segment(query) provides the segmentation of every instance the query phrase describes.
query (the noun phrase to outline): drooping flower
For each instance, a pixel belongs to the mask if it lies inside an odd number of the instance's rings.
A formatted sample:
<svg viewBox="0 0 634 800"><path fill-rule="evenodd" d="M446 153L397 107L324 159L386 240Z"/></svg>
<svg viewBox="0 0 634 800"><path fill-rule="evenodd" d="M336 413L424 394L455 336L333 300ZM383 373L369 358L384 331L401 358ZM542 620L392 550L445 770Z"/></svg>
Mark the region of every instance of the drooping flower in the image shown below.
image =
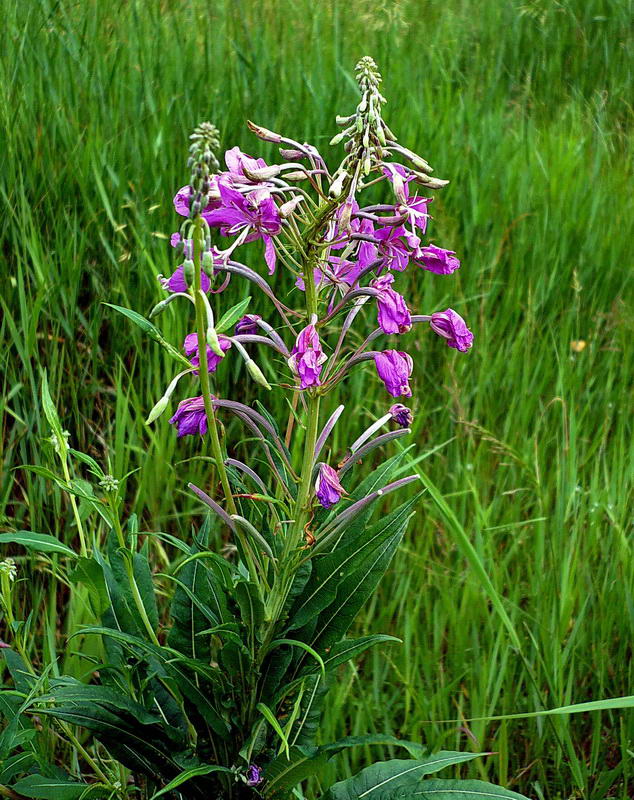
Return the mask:
<svg viewBox="0 0 634 800"><path fill-rule="evenodd" d="M331 284L345 290L353 285L358 279L361 268L358 262L351 261L337 256L331 255L328 259L327 263L322 263L322 269L314 269L313 276L316 285L327 284ZM296 286L303 291L305 291L305 285L303 277L299 275L296 280Z"/></svg>
<svg viewBox="0 0 634 800"><path fill-rule="evenodd" d="M340 482L336 471L326 463L320 463L315 488L316 496L319 502L324 508L328 509L338 502L345 493L345 489Z"/></svg>
<svg viewBox="0 0 634 800"><path fill-rule="evenodd" d="M262 319L261 315L253 314L248 314L239 319L235 326L235 335L246 334L252 335L257 333L258 329L257 321Z"/></svg>
<svg viewBox="0 0 634 800"><path fill-rule="evenodd" d="M200 362L198 344L198 337L196 332L186 335L183 345L185 353L190 360L193 366L198 366ZM223 360L218 354L213 352L207 344L207 358L208 372L215 372L219 363ZM221 350L225 353L231 346L231 340L221 334L218 337Z"/></svg>
<svg viewBox="0 0 634 800"><path fill-rule="evenodd" d="M454 251L446 250L433 245L429 245L418 249L414 257L415 262L420 266L436 274L451 274L460 267L460 261L456 256Z"/></svg>
<svg viewBox="0 0 634 800"><path fill-rule="evenodd" d="M299 334L288 361L290 369L300 378L300 389L321 385L320 376L323 363L328 359L323 350L314 324L309 324Z"/></svg>
<svg viewBox="0 0 634 800"><path fill-rule="evenodd" d="M254 764L252 764L248 767L246 776L247 778L246 782L248 786L257 786L262 782L263 778L262 772L261 768Z"/></svg>
<svg viewBox="0 0 634 800"><path fill-rule="evenodd" d="M430 326L435 333L445 338L449 347L459 350L461 352L466 352L471 348L474 338L473 334L468 328L463 318L456 312L449 307L443 312L436 312L431 315Z"/></svg>
<svg viewBox="0 0 634 800"><path fill-rule="evenodd" d="M413 421L413 415L410 409L402 404L398 403L390 406L389 412L392 416L393 420L402 428L409 428Z"/></svg>
<svg viewBox="0 0 634 800"><path fill-rule="evenodd" d="M394 280L393 274L387 274L372 281L370 287L379 290L381 294L377 298L378 324L385 334L403 334L412 328L411 314L402 295L398 294L391 286Z"/></svg>
<svg viewBox="0 0 634 800"><path fill-rule="evenodd" d="M186 399L180 402L176 412L169 422L177 427L177 436L180 438L186 435L194 435L196 434L205 435L207 431L207 420L204 405L203 396Z"/></svg>
<svg viewBox="0 0 634 800"><path fill-rule="evenodd" d="M248 231L245 242L261 238L265 245L265 259L271 275L275 271L276 257L272 237L281 231L281 220L278 209L268 189L263 187L255 189L245 195L221 181L219 185L221 200L221 206L209 214L206 218L209 225L219 227L222 235L231 236Z"/></svg>
<svg viewBox="0 0 634 800"><path fill-rule="evenodd" d="M382 352L378 352L374 354L375 365L379 376L384 383L388 392L394 397L404 396L411 397L412 393L409 383L409 379L413 369L413 360L407 353L395 350L387 350Z"/></svg>

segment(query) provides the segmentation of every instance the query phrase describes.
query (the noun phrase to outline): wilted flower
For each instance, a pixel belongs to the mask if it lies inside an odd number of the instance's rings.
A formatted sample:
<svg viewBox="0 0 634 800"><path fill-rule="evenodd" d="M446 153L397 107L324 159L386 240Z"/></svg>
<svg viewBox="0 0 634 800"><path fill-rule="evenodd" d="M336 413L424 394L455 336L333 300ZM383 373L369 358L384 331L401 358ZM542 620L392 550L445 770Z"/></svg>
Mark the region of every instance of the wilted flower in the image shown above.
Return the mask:
<svg viewBox="0 0 634 800"><path fill-rule="evenodd" d="M196 332L186 335L183 345L185 353L195 367L200 364L198 345L198 337ZM219 355L213 352L211 348L207 345L207 360L208 372L214 372L222 359ZM231 341L225 336L219 334L218 338L221 351L226 352L231 346Z"/></svg>
<svg viewBox="0 0 634 800"><path fill-rule="evenodd" d="M430 325L433 331L446 339L449 347L459 350L461 352L467 352L472 345L474 337L462 317L449 307L443 312L436 312L431 315Z"/></svg>
<svg viewBox="0 0 634 800"><path fill-rule="evenodd" d="M316 496L319 502L324 508L328 509L338 502L345 491L338 478L336 471L326 463L319 463L318 475L315 486L315 490Z"/></svg>
<svg viewBox="0 0 634 800"><path fill-rule="evenodd" d="M256 786L260 784L263 780L262 771L256 764L250 764L247 770L247 778L246 782L248 786Z"/></svg>
<svg viewBox="0 0 634 800"><path fill-rule="evenodd" d="M388 392L394 397L404 396L411 397L412 393L408 382L413 369L413 360L407 353L394 350L388 350L381 352L373 354L378 375L384 383Z"/></svg>
<svg viewBox="0 0 634 800"><path fill-rule="evenodd" d="M288 361L291 370L300 377L300 388L304 389L320 385L320 375L323 363L328 359L323 350L314 324L309 324L299 334Z"/></svg>
<svg viewBox="0 0 634 800"><path fill-rule="evenodd" d="M413 415L410 409L399 403L391 406L389 412L392 416L393 420L399 424L403 428L409 428L413 421Z"/></svg>
<svg viewBox="0 0 634 800"><path fill-rule="evenodd" d="M248 314L239 319L235 326L235 335L245 334L252 335L257 333L258 329L257 321L263 318L259 315L255 314Z"/></svg>
<svg viewBox="0 0 634 800"><path fill-rule="evenodd" d="M433 245L429 245L418 249L414 256L415 262L421 267L437 274L451 274L460 267L460 261L456 256L454 251L446 250Z"/></svg>
<svg viewBox="0 0 634 800"><path fill-rule="evenodd" d="M177 434L179 438L188 435L193 435L197 434L204 435L207 431L207 420L205 410L203 396L186 399L180 402L176 412L169 422L177 427Z"/></svg>
<svg viewBox="0 0 634 800"><path fill-rule="evenodd" d="M402 334L411 329L412 325L410 312L403 297L390 287L395 278L390 273L376 279L369 285L373 288L378 290L382 293L377 297L378 323L385 334Z"/></svg>
<svg viewBox="0 0 634 800"><path fill-rule="evenodd" d="M220 227L222 235L229 236L248 231L245 242L261 238L265 244L265 259L271 275L275 271L276 257L272 237L281 231L281 221L278 209L268 189L264 188L257 188L245 195L221 182L219 186L222 205L206 217L210 225Z"/></svg>

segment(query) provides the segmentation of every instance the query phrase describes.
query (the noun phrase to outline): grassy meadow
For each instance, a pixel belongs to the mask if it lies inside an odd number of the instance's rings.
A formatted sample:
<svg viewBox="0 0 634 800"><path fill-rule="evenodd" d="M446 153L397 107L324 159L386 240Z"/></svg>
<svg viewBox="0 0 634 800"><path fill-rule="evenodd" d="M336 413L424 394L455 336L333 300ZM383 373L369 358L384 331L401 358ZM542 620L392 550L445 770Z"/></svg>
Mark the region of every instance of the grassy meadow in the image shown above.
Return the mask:
<svg viewBox="0 0 634 800"><path fill-rule="evenodd" d="M329 697L325 732L337 736L384 730L440 748L496 751L462 771L538 798L631 798L634 794L634 713L620 710L503 721L483 719L634 693L634 562L632 521L634 326L632 279L634 201L632 192L634 3L624 0L198 0L0 0L4 32L0 52L0 233L1 529L42 531L76 547L77 533L67 501L45 478L16 467L49 464L54 457L39 399L43 368L72 445L92 455L119 479L129 472L126 499L142 518L141 530L162 531L187 539L201 518L185 487L209 474L194 442L178 442L166 417L150 429L142 422L168 382L173 367L162 351L102 304L109 301L147 314L161 296L155 277L173 268L168 236L177 226L171 196L186 180L187 135L204 118L219 125L224 144L273 159L273 147L255 140L244 127L246 118L327 149L336 114L352 113L357 100L351 72L360 55L372 54L384 75L385 119L403 143L423 154L450 184L433 203L432 241L457 251L463 267L450 278L410 269L399 287L419 314L452 306L468 320L477 340L466 358L415 332L407 348L415 356L413 448L407 465L423 472L429 488L384 583L357 623L358 633L385 632L404 641L372 651L357 670L347 666ZM69 604L69 590L42 558L2 544L19 565L18 599L25 616L33 609L28 648L34 662L81 673L86 667L66 638L81 621ZM386 396L370 369L356 372L341 388L355 430L384 412ZM224 397L259 397L242 368L219 368L215 392ZM172 311L159 318L162 331L177 345L187 331ZM236 280L216 301L221 309L247 294ZM170 552L152 538L156 571L169 569ZM263 397L274 415L287 413L282 397ZM292 281L278 272L279 291L292 303ZM260 245L254 245L249 264L264 271ZM343 425L334 442L342 454L350 440ZM354 770L365 755L344 756L343 770Z"/></svg>

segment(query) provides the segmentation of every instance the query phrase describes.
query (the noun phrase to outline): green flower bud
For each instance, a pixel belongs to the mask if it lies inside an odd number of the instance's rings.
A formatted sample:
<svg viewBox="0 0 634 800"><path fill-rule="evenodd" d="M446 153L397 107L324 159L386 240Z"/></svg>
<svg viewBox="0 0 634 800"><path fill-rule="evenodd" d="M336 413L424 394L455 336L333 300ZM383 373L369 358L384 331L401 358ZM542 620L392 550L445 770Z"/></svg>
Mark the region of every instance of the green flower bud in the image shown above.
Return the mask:
<svg viewBox="0 0 634 800"><path fill-rule="evenodd" d="M214 278L214 261L212 253L208 250L203 252L202 259L202 268L205 274L210 278Z"/></svg>
<svg viewBox="0 0 634 800"><path fill-rule="evenodd" d="M148 425L155 421L158 417L162 415L166 409L169 403L169 398L166 394L159 399L159 400L152 409L144 423Z"/></svg>
<svg viewBox="0 0 634 800"><path fill-rule="evenodd" d="M245 362L248 371L250 375L253 379L255 381L266 389L271 391L271 387L264 376L262 372L258 366L253 360L250 359Z"/></svg>
<svg viewBox="0 0 634 800"><path fill-rule="evenodd" d="M225 353L221 348L216 330L212 326L208 326L206 334L206 339L207 343L213 352L221 358L225 358Z"/></svg>
<svg viewBox="0 0 634 800"><path fill-rule="evenodd" d="M194 283L195 271L195 267L194 262L190 259L186 259L183 264L184 272L183 271L185 281L188 287L191 287Z"/></svg>

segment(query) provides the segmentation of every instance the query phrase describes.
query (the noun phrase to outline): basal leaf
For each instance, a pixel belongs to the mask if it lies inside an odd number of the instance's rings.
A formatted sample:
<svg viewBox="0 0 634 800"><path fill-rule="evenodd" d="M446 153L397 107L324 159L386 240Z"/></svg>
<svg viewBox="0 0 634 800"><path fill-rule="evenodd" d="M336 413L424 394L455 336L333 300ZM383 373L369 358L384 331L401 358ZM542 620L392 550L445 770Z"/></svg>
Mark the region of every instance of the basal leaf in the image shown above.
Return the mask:
<svg viewBox="0 0 634 800"><path fill-rule="evenodd" d="M378 762L366 768L355 776L334 784L325 794L321 800L376 800L385 798L387 794L415 787L423 776L439 771L449 766L465 762L477 758L480 754L441 751L422 759L402 760L398 759ZM398 797L405 797L410 795L401 792Z"/></svg>
<svg viewBox="0 0 634 800"><path fill-rule="evenodd" d="M420 800L529 800L525 796L510 790L486 782L474 780L451 780L435 779L437 780L422 781L411 794L407 794L407 800L415 798Z"/></svg>
<svg viewBox="0 0 634 800"><path fill-rule="evenodd" d="M21 530L14 533L4 533L0 534L0 543L11 543L21 545L30 550L41 552L61 554L74 559L78 557L77 553L51 535L32 532L32 531Z"/></svg>

